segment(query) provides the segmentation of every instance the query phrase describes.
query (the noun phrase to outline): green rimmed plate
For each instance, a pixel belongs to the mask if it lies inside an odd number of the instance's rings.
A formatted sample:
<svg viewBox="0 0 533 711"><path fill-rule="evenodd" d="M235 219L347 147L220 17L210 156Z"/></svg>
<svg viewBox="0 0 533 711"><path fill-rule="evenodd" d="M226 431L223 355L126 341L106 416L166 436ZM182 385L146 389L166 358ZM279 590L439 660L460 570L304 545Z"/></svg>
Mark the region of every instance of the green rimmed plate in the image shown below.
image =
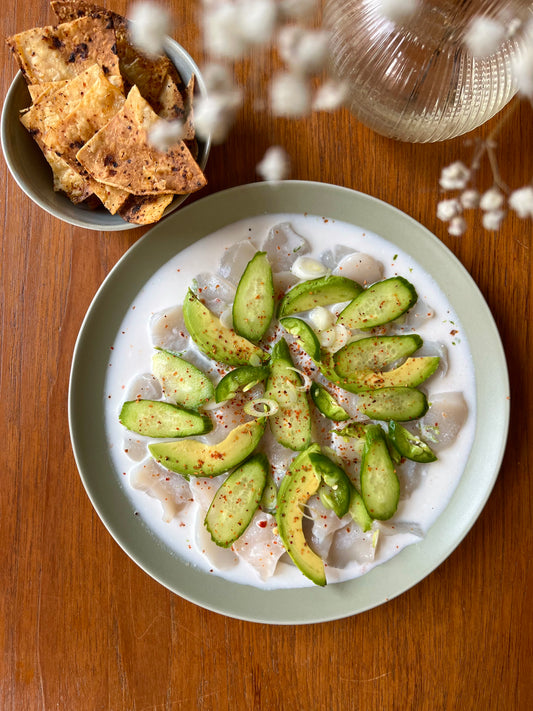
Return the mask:
<svg viewBox="0 0 533 711"><path fill-rule="evenodd" d="M506 363L499 335L488 307L471 277L449 250L438 239L410 217L374 198L340 187L318 183L289 181L278 184L256 183L212 195L184 208L153 228L124 255L101 286L83 322L74 353L69 396L69 415L72 443L80 475L94 507L113 537L137 564L167 588L202 607L240 619L277 624L299 624L321 622L353 615L381 604L407 590L432 572L459 544L478 517L494 485L502 459L509 422L509 387ZM268 213L311 213L354 224L380 235L412 256L434 278L456 312L468 337L476 376L476 398L477 420L474 441L465 471L449 503L426 537L360 578L319 589L315 587L267 591L209 575L183 561L149 530L140 518L132 515L133 506L114 470L108 450L104 418L104 388L109 351L124 316L142 284L179 251L207 235L238 220Z"/></svg>

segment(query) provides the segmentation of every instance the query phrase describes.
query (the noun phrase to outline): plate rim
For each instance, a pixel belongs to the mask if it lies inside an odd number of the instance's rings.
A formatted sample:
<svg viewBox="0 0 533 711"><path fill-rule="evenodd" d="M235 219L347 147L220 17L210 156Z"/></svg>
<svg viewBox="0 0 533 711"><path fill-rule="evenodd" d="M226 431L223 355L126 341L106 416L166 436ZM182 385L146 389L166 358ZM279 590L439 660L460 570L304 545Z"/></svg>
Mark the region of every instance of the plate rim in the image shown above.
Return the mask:
<svg viewBox="0 0 533 711"><path fill-rule="evenodd" d="M284 181L280 184L254 183L235 187L206 196L185 207L154 226L131 247L114 266L96 293L83 320L75 345L69 383L68 413L72 447L81 480L96 512L114 539L132 560L147 573L169 590L201 607L236 619L269 624L306 624L327 622L355 615L380 605L405 592L431 574L461 543L478 518L495 484L504 454L509 426L509 377L503 346L492 314L479 288L465 268L447 246L421 224L395 207L374 197L342 186L310 181ZM84 471L75 416L77 389L77 375L85 336L107 291L128 267L153 242L157 243L161 232L171 230L174 223L194 218L208 221L218 207L231 204L229 211L242 209L248 213L212 226L204 236L232 222L256 214L256 204L279 202L280 196L285 200L298 199L312 194L309 205L316 205L319 194L334 201L347 199L365 207L373 219L398 222L402 230L412 230L425 238L428 245L454 266L454 279L464 282L477 301L475 306L481 310L485 338L489 332L493 361L497 361L499 378L496 384L498 393L504 396L499 414L498 436L492 436L488 446L492 448L490 460L484 461L490 472L480 492L473 488L469 472L467 490L476 506L471 511L463 514L451 539L438 547L437 554L427 555L426 549L431 543L434 531L463 487L463 475L448 505L422 541L407 547L392 559L377 566L359 579L329 585L325 589L307 588L265 590L229 581L198 571L214 589L216 599L199 599L198 593L169 583L168 577L141 558L147 543L140 553L134 551L119 522L109 520L88 476ZM361 580L370 580L372 585L384 588L374 599L348 609L342 591L353 592ZM410 577L405 570L391 590L383 570L397 568L401 559L418 561L422 571ZM257 599L259 613L236 609L233 598L240 595L228 595L228 587L235 592L236 588ZM298 613L287 617L271 611L283 602L288 597L292 604L299 598ZM478 441L480 422L478 373L476 372L476 398L478 414L473 451ZM388 234L366 227L395 244L395 240ZM261 612L261 604L266 602L265 595L269 601L269 613ZM181 561L191 577L195 569ZM288 214L290 210L273 209L268 212ZM446 293L440 280L430 271L431 276ZM472 452L464 470L471 469ZM350 221L327 213L328 218ZM175 249L176 254L194 241ZM316 609L323 601L324 609L317 613ZM322 211L309 210L308 214L322 214ZM136 520L136 532L143 532L141 528ZM332 610L331 601L337 604ZM126 527L133 525L127 520ZM160 265L169 260L167 256Z"/></svg>

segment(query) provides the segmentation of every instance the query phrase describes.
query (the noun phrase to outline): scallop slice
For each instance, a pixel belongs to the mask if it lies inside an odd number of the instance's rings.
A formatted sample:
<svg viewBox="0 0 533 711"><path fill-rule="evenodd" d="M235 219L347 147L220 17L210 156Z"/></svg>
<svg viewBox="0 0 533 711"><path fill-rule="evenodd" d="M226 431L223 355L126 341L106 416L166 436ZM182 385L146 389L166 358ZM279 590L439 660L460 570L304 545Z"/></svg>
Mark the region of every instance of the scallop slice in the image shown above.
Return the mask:
<svg viewBox="0 0 533 711"><path fill-rule="evenodd" d="M279 300L284 296L287 291L299 281L298 277L290 271L273 272L273 281L275 297Z"/></svg>
<svg viewBox="0 0 533 711"><path fill-rule="evenodd" d="M128 400L145 399L154 400L158 400L162 398L162 391L159 381L150 373L136 375L129 383L125 391L125 399Z"/></svg>
<svg viewBox="0 0 533 711"><path fill-rule="evenodd" d="M360 252L354 252L343 257L333 271L333 274L349 278L364 286L372 284L382 279L383 275L383 265L373 257L367 254Z"/></svg>
<svg viewBox="0 0 533 711"><path fill-rule="evenodd" d="M354 249L343 245L336 245L332 248L324 251L319 255L319 258L326 268L333 270L337 267L340 261L346 256L354 254Z"/></svg>
<svg viewBox="0 0 533 711"><path fill-rule="evenodd" d="M163 508L163 521L169 522L185 507L191 502L191 493L188 481L181 476L163 468L151 459L145 461L131 470L129 478L131 486L136 489L145 492L152 497L160 501Z"/></svg>
<svg viewBox="0 0 533 711"><path fill-rule="evenodd" d="M312 535L315 540L319 542L323 541L327 536L331 535L344 526L344 519L339 519L337 515L331 510L326 508L322 503L318 495L311 497L307 503L306 510L306 515L310 517L313 521L312 528Z"/></svg>
<svg viewBox="0 0 533 711"><path fill-rule="evenodd" d="M235 299L236 287L231 283L219 275L208 272L197 274L193 283L195 293L205 306L213 313L219 317Z"/></svg>
<svg viewBox="0 0 533 711"><path fill-rule="evenodd" d="M274 574L278 562L285 550L278 533L276 520L273 515L258 510L246 530L234 543L232 548L239 558L255 569L263 581L269 578Z"/></svg>
<svg viewBox="0 0 533 711"><path fill-rule="evenodd" d="M289 468L292 461L296 455L295 451L290 450L282 445L276 440L268 426L265 430L257 450L263 452L268 457L271 468L271 475L278 486Z"/></svg>
<svg viewBox="0 0 533 711"><path fill-rule="evenodd" d="M397 468L397 473L400 483L400 500L408 498L419 486L424 470L423 466L411 460L405 459Z"/></svg>
<svg viewBox="0 0 533 711"><path fill-rule="evenodd" d="M421 539L424 537L424 533L419 524L412 522L404 522L402 521L394 522L374 521L374 527L379 530L380 536L409 535L417 539Z"/></svg>
<svg viewBox="0 0 533 711"><path fill-rule="evenodd" d="M462 392L448 392L431 395L429 411L418 421L422 438L428 442L433 450L438 451L450 446L457 437L468 416L468 407Z"/></svg>
<svg viewBox="0 0 533 711"><path fill-rule="evenodd" d="M218 270L219 275L236 286L237 286L242 275L248 263L253 257L257 250L249 240L241 240L226 248L220 260Z"/></svg>
<svg viewBox="0 0 533 711"><path fill-rule="evenodd" d="M211 538L211 536L204 524L205 512L200 506L197 510L194 525L194 541L197 549L208 561L213 568L220 570L226 570L230 569L238 564L239 560L237 556L231 548L224 548L217 545Z"/></svg>
<svg viewBox="0 0 533 711"><path fill-rule="evenodd" d="M360 564L370 563L374 560L376 549L376 531L372 530L365 533L352 521L349 521L342 528L335 532L327 561L328 565L335 568L344 568L354 561Z"/></svg>
<svg viewBox="0 0 533 711"><path fill-rule="evenodd" d="M143 437L140 438L136 437L124 437L122 444L122 449L129 459L136 462L139 462L148 457L148 439Z"/></svg>
<svg viewBox="0 0 533 711"><path fill-rule="evenodd" d="M162 310L152 315L149 323L149 327L152 345L156 348L160 348L180 353L187 348L189 343L189 335L185 327L183 316L183 309L181 305Z"/></svg>
<svg viewBox="0 0 533 711"><path fill-rule="evenodd" d="M226 478L227 474L223 474L219 476L210 478L208 477L192 477L189 482L190 492L193 498L205 515L218 489Z"/></svg>
<svg viewBox="0 0 533 711"><path fill-rule="evenodd" d="M266 252L273 272L289 271L292 265L298 257L310 251L309 243L293 229L291 223L287 222L283 222L272 227L259 245L260 250Z"/></svg>

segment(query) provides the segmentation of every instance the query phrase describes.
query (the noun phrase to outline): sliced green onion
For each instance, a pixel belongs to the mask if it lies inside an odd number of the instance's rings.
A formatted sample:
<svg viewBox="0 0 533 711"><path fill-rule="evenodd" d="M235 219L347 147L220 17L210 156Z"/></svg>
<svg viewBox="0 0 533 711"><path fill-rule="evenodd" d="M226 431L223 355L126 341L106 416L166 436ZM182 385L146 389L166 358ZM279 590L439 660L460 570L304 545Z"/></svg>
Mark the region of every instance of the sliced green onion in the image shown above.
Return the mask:
<svg viewBox="0 0 533 711"><path fill-rule="evenodd" d="M275 400L267 398L258 398L248 402L244 406L245 413L251 416L256 417L272 416L277 412L279 408L278 404ZM260 409L257 409L258 406L265 406Z"/></svg>
<svg viewBox="0 0 533 711"><path fill-rule="evenodd" d="M301 377L304 382L301 386L295 386L296 391L305 391L309 390L312 384L312 380L307 374L300 370L294 367L286 366L286 369L291 370L297 373Z"/></svg>

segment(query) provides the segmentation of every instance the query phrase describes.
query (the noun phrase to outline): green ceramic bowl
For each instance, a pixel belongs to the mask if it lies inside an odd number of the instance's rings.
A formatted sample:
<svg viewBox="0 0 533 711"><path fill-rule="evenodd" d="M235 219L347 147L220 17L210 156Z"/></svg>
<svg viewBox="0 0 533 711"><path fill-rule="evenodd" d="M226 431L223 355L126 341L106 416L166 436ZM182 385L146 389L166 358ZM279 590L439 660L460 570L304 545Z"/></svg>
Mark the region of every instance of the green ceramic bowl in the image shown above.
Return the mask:
<svg viewBox="0 0 533 711"><path fill-rule="evenodd" d="M430 232L400 211L371 197L340 187L318 183L287 181L279 184L257 183L220 192L189 205L154 227L125 254L101 286L84 320L75 349L70 382L69 411L72 444L80 474L93 505L113 537L133 560L162 585L200 606L240 619L279 624L315 623L346 617L382 604L418 583L448 557L477 519L493 487L504 452L509 420L509 381L504 353L491 313L475 283L453 254ZM306 213L347 221L378 234L412 255L424 270L430 272L458 315L470 345L475 369L477 417L474 442L465 470L449 504L421 542L407 547L396 556L357 579L321 588L314 587L268 591L230 582L189 566L152 533L134 512L119 473L115 471L107 447L104 417L104 391L109 345L113 343L124 316L142 285L177 252L216 230L244 218L269 213Z"/></svg>
<svg viewBox="0 0 533 711"><path fill-rule="evenodd" d="M103 208L92 210L82 205L75 205L62 193L54 191L51 170L35 141L31 137L19 120L20 111L30 105L31 101L24 78L19 71L14 79L6 96L1 116L1 142L5 160L12 175L19 186L36 204L55 217L72 225L100 231L115 231L133 229L140 226L124 221L119 215L112 215ZM206 88L198 67L188 53L174 40L166 38L165 50L186 83L194 73L197 80L196 84L200 95L206 95ZM203 171L207 162L210 148L210 140L198 142L199 151L198 162ZM186 200L187 196L176 196L165 212L164 216L172 212Z"/></svg>

